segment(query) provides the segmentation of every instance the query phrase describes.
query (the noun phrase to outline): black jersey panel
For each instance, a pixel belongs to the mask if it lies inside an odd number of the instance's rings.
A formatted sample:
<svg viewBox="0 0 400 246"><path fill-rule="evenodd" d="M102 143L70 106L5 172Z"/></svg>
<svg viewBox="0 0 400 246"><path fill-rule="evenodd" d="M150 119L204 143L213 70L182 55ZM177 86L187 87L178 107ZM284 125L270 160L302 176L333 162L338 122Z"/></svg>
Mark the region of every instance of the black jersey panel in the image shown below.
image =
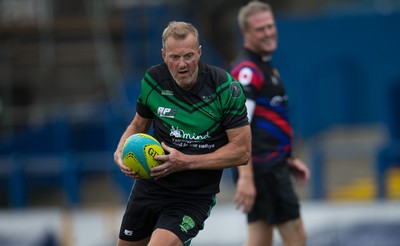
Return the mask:
<svg viewBox="0 0 400 246"><path fill-rule="evenodd" d="M185 90L179 87L172 77L165 63L151 67L145 75L141 83L141 92L137 104L137 112L144 117L153 119L153 133L155 138L171 147L175 148L186 154L203 154L212 152L228 143L226 130L248 124L243 87L227 72L219 68L200 62L198 79L190 90ZM179 192L183 192L211 194L219 191L219 181L223 170L196 170L175 173L156 181L149 181L160 185L164 188Z"/></svg>

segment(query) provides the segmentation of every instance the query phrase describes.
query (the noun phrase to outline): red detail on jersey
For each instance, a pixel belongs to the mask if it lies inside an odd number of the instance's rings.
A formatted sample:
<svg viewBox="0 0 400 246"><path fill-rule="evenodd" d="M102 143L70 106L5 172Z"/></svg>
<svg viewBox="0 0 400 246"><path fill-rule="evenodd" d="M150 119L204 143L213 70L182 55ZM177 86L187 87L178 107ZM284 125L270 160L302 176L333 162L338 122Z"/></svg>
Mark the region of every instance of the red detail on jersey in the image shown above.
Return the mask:
<svg viewBox="0 0 400 246"><path fill-rule="evenodd" d="M271 152L268 154L264 156L252 156L252 161L255 163L267 163L273 160L283 153L285 153L290 152L291 148L289 144L287 144L281 149L276 150Z"/></svg>
<svg viewBox="0 0 400 246"><path fill-rule="evenodd" d="M280 117L280 115L273 111L259 106L256 106L255 113L257 115L261 115L265 118L272 122L285 132L291 139L292 137L292 130L290 125L288 121Z"/></svg>
<svg viewBox="0 0 400 246"><path fill-rule="evenodd" d="M251 80L251 84L257 88L260 91L264 82L264 78L262 73L259 69L253 62L249 61L244 61L240 63L231 71L231 75L237 80L239 80L239 75L241 70L246 67L250 68L253 72L252 78Z"/></svg>

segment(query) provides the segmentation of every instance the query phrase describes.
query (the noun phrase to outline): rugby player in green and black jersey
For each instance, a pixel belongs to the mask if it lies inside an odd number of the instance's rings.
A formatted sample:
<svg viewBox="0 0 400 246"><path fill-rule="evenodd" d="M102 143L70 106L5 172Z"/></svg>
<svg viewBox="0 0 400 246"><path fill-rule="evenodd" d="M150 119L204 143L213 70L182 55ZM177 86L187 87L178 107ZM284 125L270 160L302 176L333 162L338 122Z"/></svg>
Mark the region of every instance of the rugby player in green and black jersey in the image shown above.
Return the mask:
<svg viewBox="0 0 400 246"><path fill-rule="evenodd" d="M219 191L219 185L223 169L229 167L246 165L250 157L250 131L245 104L246 99L240 83L232 79L229 73L220 68L200 62L201 50L198 33L195 27L189 23L181 22L171 22L162 33L162 55L164 63L152 67L147 71L141 84L141 91L137 104L135 117L122 136L114 155L115 162L124 174L136 179L122 221L117 245L146 246L175 246L188 245L202 228L216 202L216 195ZM153 125L153 135L162 145L167 154L154 157L163 164L151 169L151 180L140 179L137 174L122 164L121 153L123 143L130 135L141 132L147 133Z"/></svg>

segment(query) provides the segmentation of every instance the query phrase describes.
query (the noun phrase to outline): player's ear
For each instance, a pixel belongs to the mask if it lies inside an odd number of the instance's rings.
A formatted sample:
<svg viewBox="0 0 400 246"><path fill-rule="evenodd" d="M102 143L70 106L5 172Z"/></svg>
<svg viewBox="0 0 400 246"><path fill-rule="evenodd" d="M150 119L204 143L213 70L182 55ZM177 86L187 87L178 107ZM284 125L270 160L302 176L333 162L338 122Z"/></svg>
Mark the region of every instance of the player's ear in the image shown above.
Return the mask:
<svg viewBox="0 0 400 246"><path fill-rule="evenodd" d="M162 53L162 57L165 62L165 60L166 52L164 48L161 49Z"/></svg>
<svg viewBox="0 0 400 246"><path fill-rule="evenodd" d="M202 52L202 47L203 46L199 45L198 50L199 51L197 51L199 56L201 56Z"/></svg>

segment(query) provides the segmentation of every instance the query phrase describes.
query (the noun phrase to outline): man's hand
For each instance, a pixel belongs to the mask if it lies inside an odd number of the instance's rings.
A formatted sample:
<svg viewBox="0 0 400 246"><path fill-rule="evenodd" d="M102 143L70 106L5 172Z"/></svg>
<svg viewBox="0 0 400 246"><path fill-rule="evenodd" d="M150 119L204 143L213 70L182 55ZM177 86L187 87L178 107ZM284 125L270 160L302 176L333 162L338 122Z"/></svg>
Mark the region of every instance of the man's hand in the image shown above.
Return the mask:
<svg viewBox="0 0 400 246"><path fill-rule="evenodd" d="M163 142L161 144L163 148L167 154L163 155L158 155L154 157L154 159L162 163L162 164L152 168L151 171L150 175L151 177L156 179L169 175L169 174L184 170L188 166L185 160L189 160L188 159L187 155L186 155L174 148L170 147Z"/></svg>
<svg viewBox="0 0 400 246"><path fill-rule="evenodd" d="M238 178L236 192L234 199L234 203L236 204L236 208L242 210L242 212L247 213L252 209L255 202L256 194L256 190L252 173L250 174L246 173L246 174L239 175L239 180Z"/></svg>
<svg viewBox="0 0 400 246"><path fill-rule="evenodd" d="M310 176L310 172L309 168L299 159L290 157L292 158L288 158L289 169L291 173L295 179L298 183L303 185L309 180Z"/></svg>
<svg viewBox="0 0 400 246"><path fill-rule="evenodd" d="M114 154L114 161L122 172L127 176L137 179L140 179L140 176L136 174L137 173L133 171L128 167L123 164L122 155L122 151L118 149L117 149Z"/></svg>

